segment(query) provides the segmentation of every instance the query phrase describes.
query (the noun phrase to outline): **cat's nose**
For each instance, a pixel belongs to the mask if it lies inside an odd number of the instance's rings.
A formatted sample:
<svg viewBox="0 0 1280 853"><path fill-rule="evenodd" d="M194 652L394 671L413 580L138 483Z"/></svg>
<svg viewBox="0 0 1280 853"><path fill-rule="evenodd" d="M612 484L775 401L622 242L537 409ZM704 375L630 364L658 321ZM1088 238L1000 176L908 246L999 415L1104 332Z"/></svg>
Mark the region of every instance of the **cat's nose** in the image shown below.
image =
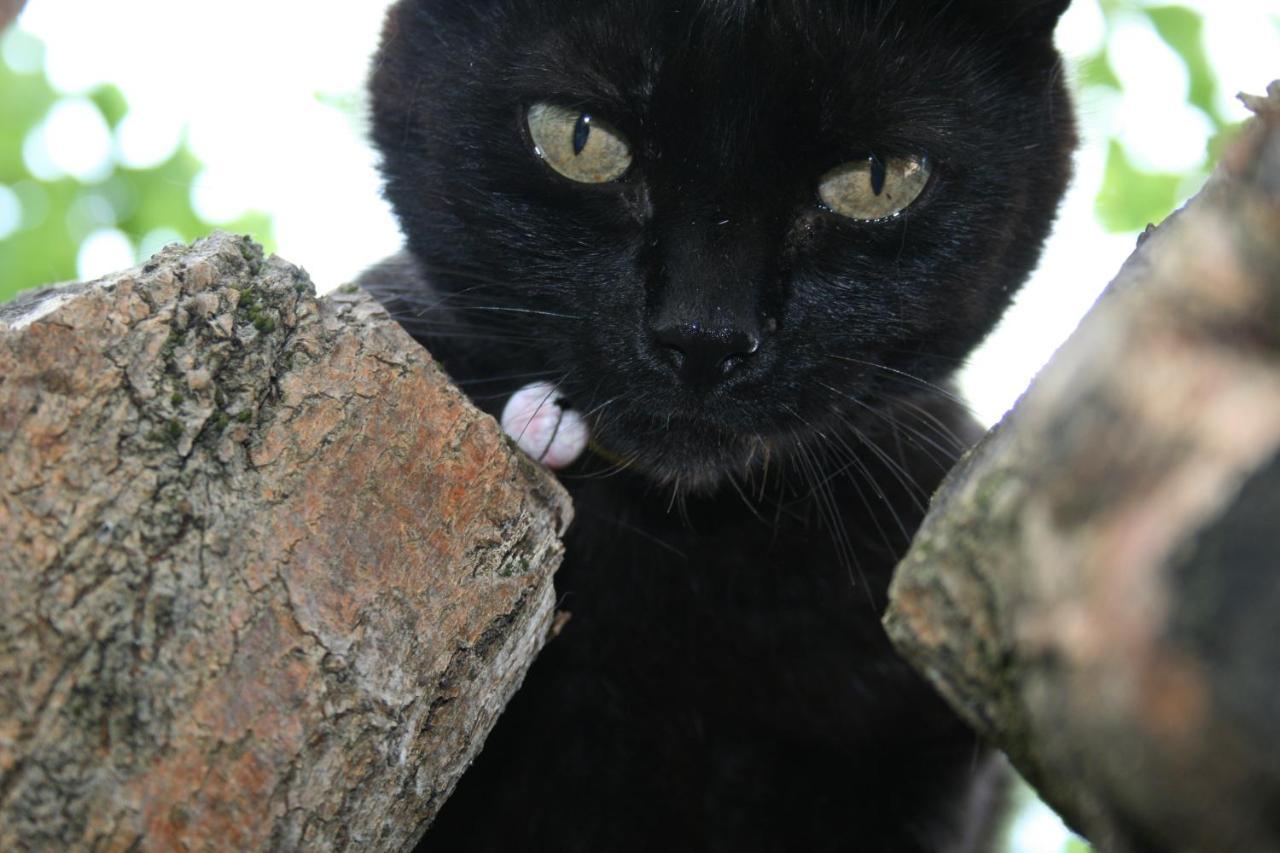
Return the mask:
<svg viewBox="0 0 1280 853"><path fill-rule="evenodd" d="M684 323L660 326L654 329L654 337L684 382L692 386L710 387L719 383L747 362L760 349L760 338L758 334L734 328L707 328L697 324Z"/></svg>

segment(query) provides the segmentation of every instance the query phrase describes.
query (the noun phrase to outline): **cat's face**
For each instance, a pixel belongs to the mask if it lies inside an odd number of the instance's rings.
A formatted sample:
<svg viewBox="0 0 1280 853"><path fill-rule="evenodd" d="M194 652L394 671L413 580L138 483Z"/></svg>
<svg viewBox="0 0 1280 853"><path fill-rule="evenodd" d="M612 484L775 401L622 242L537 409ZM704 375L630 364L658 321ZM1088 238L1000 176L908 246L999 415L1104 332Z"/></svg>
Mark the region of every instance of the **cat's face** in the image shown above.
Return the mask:
<svg viewBox="0 0 1280 853"><path fill-rule="evenodd" d="M942 380L990 329L1034 263L1067 178L1074 131L1050 32L1066 0L825 0L403 0L392 13L373 78L375 137L383 155L388 191L412 250L442 291L450 323L468 323L477 347L510 349L509 372L544 373L588 419L599 448L662 480L702 485L825 430L875 422L874 406Z"/></svg>

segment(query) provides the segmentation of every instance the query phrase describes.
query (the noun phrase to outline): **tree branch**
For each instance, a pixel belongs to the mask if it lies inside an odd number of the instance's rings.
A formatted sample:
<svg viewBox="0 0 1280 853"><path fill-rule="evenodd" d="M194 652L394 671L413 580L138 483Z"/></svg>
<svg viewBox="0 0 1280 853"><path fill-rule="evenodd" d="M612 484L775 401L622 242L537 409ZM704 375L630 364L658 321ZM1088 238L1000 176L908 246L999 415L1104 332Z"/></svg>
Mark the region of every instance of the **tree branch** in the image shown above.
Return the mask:
<svg viewBox="0 0 1280 853"><path fill-rule="evenodd" d="M1270 99L1249 100L1258 115L1202 194L1145 240L1098 304L1006 418L947 480L895 580L886 625L896 644L979 730L1001 746L1046 799L1104 850L1280 850L1280 383L1280 84L1273 84Z"/></svg>
<svg viewBox="0 0 1280 853"><path fill-rule="evenodd" d="M180 849L183 845L252 848L410 847L451 790L547 636L554 610L553 577L571 507L554 479L512 449L491 419L474 409L414 342L373 301L355 292L317 301L304 274L242 238L218 235L188 247L169 247L144 267L94 282L46 290L0 307L0 786L0 849Z"/></svg>

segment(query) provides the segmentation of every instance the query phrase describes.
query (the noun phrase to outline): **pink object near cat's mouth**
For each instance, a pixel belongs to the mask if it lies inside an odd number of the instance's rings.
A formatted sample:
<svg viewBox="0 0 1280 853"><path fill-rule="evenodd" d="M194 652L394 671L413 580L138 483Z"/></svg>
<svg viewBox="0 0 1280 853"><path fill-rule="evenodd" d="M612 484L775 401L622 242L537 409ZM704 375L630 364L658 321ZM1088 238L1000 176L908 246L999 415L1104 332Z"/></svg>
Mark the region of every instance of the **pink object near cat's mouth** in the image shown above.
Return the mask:
<svg viewBox="0 0 1280 853"><path fill-rule="evenodd" d="M557 388L548 383L540 382L525 386L515 393L507 403L501 415L501 427L525 453L555 471L570 466L582 453L588 444L589 432L586 422L578 412L564 407Z"/></svg>

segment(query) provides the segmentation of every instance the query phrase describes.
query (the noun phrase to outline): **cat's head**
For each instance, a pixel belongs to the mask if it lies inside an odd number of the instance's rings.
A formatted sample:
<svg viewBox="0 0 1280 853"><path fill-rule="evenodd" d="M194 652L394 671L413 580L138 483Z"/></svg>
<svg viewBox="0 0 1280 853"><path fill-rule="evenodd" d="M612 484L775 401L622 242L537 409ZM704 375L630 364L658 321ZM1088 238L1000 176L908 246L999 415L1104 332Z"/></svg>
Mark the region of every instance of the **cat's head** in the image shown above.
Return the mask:
<svg viewBox="0 0 1280 853"><path fill-rule="evenodd" d="M477 348L510 348L507 366L552 380L588 419L598 448L661 480L703 485L843 424L871 424L882 401L941 382L992 327L1035 262L1069 174L1074 122L1051 32L1068 0L472 0L402 0L391 12L372 80L374 126L391 200L414 254L445 295L440 310L454 336L471 335Z"/></svg>

